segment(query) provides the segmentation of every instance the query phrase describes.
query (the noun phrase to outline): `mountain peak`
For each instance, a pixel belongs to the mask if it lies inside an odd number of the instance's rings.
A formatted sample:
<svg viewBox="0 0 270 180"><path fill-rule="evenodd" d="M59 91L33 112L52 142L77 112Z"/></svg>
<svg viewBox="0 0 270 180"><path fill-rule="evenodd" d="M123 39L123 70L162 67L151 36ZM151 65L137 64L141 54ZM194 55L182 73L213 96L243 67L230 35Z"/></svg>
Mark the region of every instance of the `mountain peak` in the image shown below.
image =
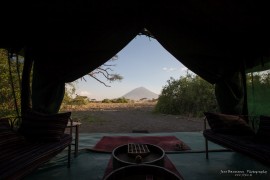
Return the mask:
<svg viewBox="0 0 270 180"><path fill-rule="evenodd" d="M149 90L144 87L141 86L141 87L136 88L132 90L123 96L122 97L133 100L139 100L144 98L149 99L157 99L159 95Z"/></svg>
<svg viewBox="0 0 270 180"><path fill-rule="evenodd" d="M149 91L149 90L142 86L134 89L135 90L145 90Z"/></svg>

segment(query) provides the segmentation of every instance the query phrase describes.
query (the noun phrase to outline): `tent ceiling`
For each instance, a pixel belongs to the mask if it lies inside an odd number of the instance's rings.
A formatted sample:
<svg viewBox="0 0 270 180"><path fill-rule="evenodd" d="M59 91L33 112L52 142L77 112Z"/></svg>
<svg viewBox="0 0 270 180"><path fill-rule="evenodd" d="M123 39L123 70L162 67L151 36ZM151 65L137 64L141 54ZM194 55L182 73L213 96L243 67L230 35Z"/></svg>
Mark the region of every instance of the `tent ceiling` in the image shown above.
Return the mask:
<svg viewBox="0 0 270 180"><path fill-rule="evenodd" d="M122 48L137 34L144 28L148 29L167 50L186 65L209 81L214 83L218 78L211 79L210 75L203 74L200 66L206 63L211 71L218 76L230 71L234 71L239 68L239 64L245 63L247 67L252 67L261 63L261 58L269 60L270 48L269 18L268 13L269 7L267 3L260 2L253 0L246 1L224 0L219 1L211 0L203 1L199 0L185 1L175 1L171 0L163 1L121 1L111 0L107 1L91 0L39 2L32 3L20 2L20 4L10 1L13 13L12 17L2 11L5 21L1 24L7 24L1 36L0 47L17 49L25 47L34 48L36 56L45 55L39 60L42 65L50 64L52 70L58 71L62 64L68 62L72 64L83 63L90 60L92 68L82 71L81 76L88 71L93 69L111 57L112 53L116 53ZM112 47L120 35L127 36L124 40L119 39L120 44L116 49ZM102 52L107 55L93 58L92 54ZM65 79L65 81L75 80L73 77ZM216 69L217 65L224 68ZM103 46L111 43L112 46ZM197 61L195 67L193 61Z"/></svg>
<svg viewBox="0 0 270 180"><path fill-rule="evenodd" d="M58 112L64 93L65 82L73 81L98 67L116 54L123 48L138 34L145 28L150 31L164 48L190 69L211 83L216 83L216 93L218 102L222 112L234 114L247 113L243 90L243 80L239 75L241 70L263 65L270 68L270 48L269 5L268 1L246 0L187 0L177 1L173 0L155 1L144 1L132 0L128 1L108 0L104 1L98 0L80 0L74 1L66 0L26 2L10 0L7 5L1 4L1 32L0 47L15 51L24 48L27 56L25 64L32 64L29 60L34 60L32 87L32 109L49 114ZM22 106L23 111L29 108L29 83L23 83Z"/></svg>

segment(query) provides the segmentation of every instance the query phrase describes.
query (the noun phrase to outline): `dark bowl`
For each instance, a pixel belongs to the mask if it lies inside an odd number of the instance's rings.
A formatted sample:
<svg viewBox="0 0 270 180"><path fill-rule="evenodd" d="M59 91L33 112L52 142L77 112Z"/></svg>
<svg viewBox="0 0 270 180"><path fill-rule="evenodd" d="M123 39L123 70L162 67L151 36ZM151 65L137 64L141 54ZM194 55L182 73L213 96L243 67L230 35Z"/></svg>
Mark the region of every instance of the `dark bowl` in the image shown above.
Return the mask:
<svg viewBox="0 0 270 180"><path fill-rule="evenodd" d="M113 159L113 168L114 170L125 166L132 165L147 164L151 165L155 165L163 167L164 165L164 161L165 153L163 149L158 146L150 144L147 144L148 147L150 151L149 155L148 155L145 157L143 157L141 162L136 162L136 160L133 156L129 156L127 153L128 145L126 144L127 145L122 145L114 149L112 153Z"/></svg>
<svg viewBox="0 0 270 180"><path fill-rule="evenodd" d="M104 180L148 180L146 179L153 180L183 180L183 179L172 172L162 167L153 165L142 164L140 165L131 165L123 167L113 171L104 178Z"/></svg>

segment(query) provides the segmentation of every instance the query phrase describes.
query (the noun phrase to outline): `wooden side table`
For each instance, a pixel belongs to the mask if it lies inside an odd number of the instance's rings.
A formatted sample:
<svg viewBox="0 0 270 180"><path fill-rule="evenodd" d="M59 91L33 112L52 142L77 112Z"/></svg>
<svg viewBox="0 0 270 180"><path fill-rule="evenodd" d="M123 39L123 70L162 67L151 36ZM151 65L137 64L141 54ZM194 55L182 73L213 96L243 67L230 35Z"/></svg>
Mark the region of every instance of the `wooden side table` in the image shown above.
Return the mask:
<svg viewBox="0 0 270 180"><path fill-rule="evenodd" d="M77 122L73 122L72 120L68 122L67 127L68 128L70 128L70 133L72 137L73 132L73 128L75 128L75 138L74 142L75 140L74 144L71 144L75 146L74 153L74 157L77 157L78 153L78 149L79 137L79 126L83 123Z"/></svg>

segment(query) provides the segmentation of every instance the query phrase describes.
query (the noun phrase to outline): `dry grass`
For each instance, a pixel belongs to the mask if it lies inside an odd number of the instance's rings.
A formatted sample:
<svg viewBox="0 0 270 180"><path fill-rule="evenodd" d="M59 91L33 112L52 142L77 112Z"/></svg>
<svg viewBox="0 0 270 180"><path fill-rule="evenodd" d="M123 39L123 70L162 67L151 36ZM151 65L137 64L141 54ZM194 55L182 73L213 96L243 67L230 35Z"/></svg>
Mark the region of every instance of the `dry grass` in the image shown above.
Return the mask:
<svg viewBox="0 0 270 180"><path fill-rule="evenodd" d="M72 118L78 120L83 123L80 128L80 132L95 133L99 132L102 133L104 132L109 133L130 133L134 130L142 131L146 130L150 132L170 132L193 131L201 131L203 128L203 122L202 118L195 118L185 117L177 115L168 115L156 113L152 113L156 102L141 102L139 103L90 103L86 105L78 107L71 107L65 111L72 111Z"/></svg>
<svg viewBox="0 0 270 180"><path fill-rule="evenodd" d="M125 103L107 103L95 102L91 102L86 105L74 106L70 106L67 108L65 108L65 111L94 111L113 110L134 110L138 109L143 110L143 109L152 110L156 104L156 102L143 102Z"/></svg>

